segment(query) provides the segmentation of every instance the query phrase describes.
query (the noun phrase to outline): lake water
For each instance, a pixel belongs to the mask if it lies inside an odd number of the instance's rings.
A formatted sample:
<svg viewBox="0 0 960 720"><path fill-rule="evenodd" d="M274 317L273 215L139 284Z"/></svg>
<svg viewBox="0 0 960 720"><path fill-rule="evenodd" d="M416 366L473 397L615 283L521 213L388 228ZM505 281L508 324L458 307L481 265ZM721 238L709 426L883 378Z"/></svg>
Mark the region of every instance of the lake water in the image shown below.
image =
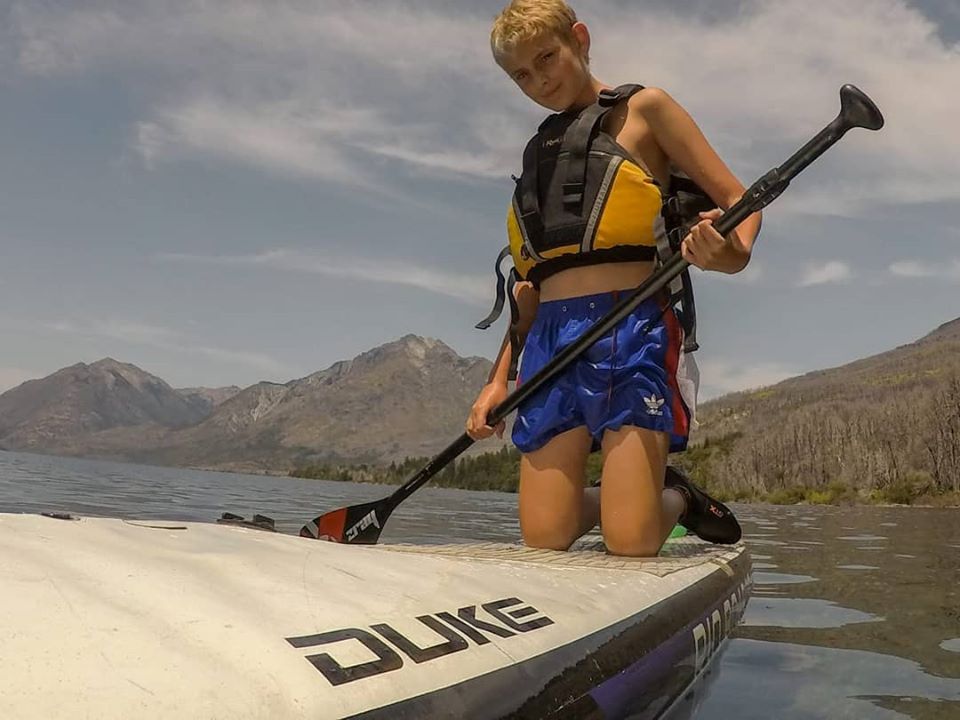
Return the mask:
<svg viewBox="0 0 960 720"><path fill-rule="evenodd" d="M960 709L960 510L944 509L736 505L754 562L754 592L740 627L713 668L695 718L795 720L813 718L957 720ZM79 514L151 519L212 521L226 510L250 517L256 511L274 518L280 531L296 533L304 522L327 510L387 496L390 487L188 470L0 452L0 512L68 511ZM381 540L429 543L474 540L517 540L516 495L425 487L398 508L387 525Z"/></svg>

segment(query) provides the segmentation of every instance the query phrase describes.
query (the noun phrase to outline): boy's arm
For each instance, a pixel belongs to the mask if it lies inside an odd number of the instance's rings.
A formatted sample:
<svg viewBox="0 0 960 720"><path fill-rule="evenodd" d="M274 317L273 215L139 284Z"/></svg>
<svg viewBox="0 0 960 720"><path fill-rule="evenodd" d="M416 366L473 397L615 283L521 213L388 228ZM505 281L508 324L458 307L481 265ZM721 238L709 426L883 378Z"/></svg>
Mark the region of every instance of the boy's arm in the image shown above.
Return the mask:
<svg viewBox="0 0 960 720"><path fill-rule="evenodd" d="M519 312L516 324L508 327L499 352L487 380L487 384L496 383L507 385L512 359L511 331L515 333L519 341L518 353L530 330L539 302L539 292L533 288L532 283L522 281L515 284L514 293Z"/></svg>
<svg viewBox="0 0 960 720"><path fill-rule="evenodd" d="M666 92L657 88L648 88L631 98L629 111L639 113L650 128L658 144L672 162L705 190L721 209L726 210L738 201L746 189L716 153L690 115ZM730 273L738 272L746 266L761 225L761 213L757 212L748 217L727 238L727 242L708 268Z"/></svg>
<svg viewBox="0 0 960 720"><path fill-rule="evenodd" d="M487 380L487 384L496 383L506 385L508 381L509 370L512 360L512 349L510 339L510 330L508 326L500 350L494 362Z"/></svg>
<svg viewBox="0 0 960 720"><path fill-rule="evenodd" d="M491 411L508 397L508 379L512 358L511 330L520 341L518 351L526 337L532 324L539 302L539 294L528 281L515 284L514 294L519 310L519 316L516 323L509 327L499 353L487 382L472 407L466 423L466 432L475 440L483 439L494 433L501 437L506 422L502 419L496 427L487 426L487 419Z"/></svg>

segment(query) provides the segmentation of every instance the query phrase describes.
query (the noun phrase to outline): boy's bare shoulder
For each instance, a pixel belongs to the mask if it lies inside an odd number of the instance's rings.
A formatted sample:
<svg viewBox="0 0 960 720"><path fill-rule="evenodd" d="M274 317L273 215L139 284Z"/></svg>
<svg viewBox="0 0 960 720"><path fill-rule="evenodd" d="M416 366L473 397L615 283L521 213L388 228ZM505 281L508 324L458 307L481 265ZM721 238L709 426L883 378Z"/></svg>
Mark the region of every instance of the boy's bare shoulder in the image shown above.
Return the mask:
<svg viewBox="0 0 960 720"><path fill-rule="evenodd" d="M631 96L628 101L628 106L632 112L639 113L646 116L650 113L659 111L673 103L674 101L666 91L658 87L645 87L644 89Z"/></svg>

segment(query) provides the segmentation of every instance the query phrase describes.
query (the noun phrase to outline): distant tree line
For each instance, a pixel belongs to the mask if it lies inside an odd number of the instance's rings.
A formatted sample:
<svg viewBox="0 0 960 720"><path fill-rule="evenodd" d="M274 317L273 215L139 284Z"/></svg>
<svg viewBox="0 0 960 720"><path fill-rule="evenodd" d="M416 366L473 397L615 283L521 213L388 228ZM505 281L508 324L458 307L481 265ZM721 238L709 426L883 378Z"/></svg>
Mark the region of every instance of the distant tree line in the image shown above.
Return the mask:
<svg viewBox="0 0 960 720"><path fill-rule="evenodd" d="M827 394L822 398L788 397L783 400L794 407L781 414L782 422L764 422L760 412L754 422L741 423L742 431L718 435L709 435L679 460L690 468L697 479L729 498L760 498L780 502L825 502L868 501L909 504L918 501L960 504L960 380L955 374L946 381L930 386L915 386L908 394L878 390L862 392L858 399L835 398Z"/></svg>
<svg viewBox="0 0 960 720"><path fill-rule="evenodd" d="M504 492L517 492L519 485L520 453L514 448L505 447L495 452L463 457L450 464L429 482L435 486L479 490L490 490ZM289 474L295 477L342 481L402 484L426 465L430 457L409 457L399 462L395 461L386 466L371 464L311 464L295 468ZM588 463L587 476L591 482L600 476L600 458L599 453L592 455Z"/></svg>
<svg viewBox="0 0 960 720"><path fill-rule="evenodd" d="M518 487L520 454L517 450L505 447L496 452L461 458L451 463L430 481L433 486L509 492L516 492ZM296 468L290 474L295 477L362 482L384 483L400 485L426 465L430 457L408 457L401 461L394 461L385 466L372 464L348 465L312 464Z"/></svg>

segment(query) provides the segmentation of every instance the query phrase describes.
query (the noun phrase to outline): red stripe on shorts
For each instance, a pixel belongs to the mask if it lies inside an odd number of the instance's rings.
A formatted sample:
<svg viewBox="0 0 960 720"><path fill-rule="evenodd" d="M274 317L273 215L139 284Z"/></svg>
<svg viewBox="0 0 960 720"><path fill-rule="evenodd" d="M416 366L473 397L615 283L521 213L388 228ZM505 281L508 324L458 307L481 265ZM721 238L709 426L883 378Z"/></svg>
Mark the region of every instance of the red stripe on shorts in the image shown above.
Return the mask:
<svg viewBox="0 0 960 720"><path fill-rule="evenodd" d="M674 422L673 434L684 437L689 434L689 419L686 407L685 407L676 377L682 345L682 332L678 321L672 308L667 308L664 313L664 320L668 335L668 344L665 361L668 383L672 393L671 406Z"/></svg>

